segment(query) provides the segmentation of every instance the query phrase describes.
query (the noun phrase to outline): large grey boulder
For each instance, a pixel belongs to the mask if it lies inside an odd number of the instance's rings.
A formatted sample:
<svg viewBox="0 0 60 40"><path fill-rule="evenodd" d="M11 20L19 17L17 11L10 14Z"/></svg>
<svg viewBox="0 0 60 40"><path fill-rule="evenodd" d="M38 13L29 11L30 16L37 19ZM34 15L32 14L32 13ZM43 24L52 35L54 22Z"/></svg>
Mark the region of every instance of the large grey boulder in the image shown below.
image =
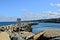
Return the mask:
<svg viewBox="0 0 60 40"><path fill-rule="evenodd" d="M34 40L51 40L60 39L60 30L45 30L35 35L34 36Z"/></svg>
<svg viewBox="0 0 60 40"><path fill-rule="evenodd" d="M60 30L46 30L43 32L45 32L43 36L48 37L56 37L60 36Z"/></svg>
<svg viewBox="0 0 60 40"><path fill-rule="evenodd" d="M26 40L34 36L35 34L31 32L27 32L23 31L24 32L20 32L19 35L21 37Z"/></svg>

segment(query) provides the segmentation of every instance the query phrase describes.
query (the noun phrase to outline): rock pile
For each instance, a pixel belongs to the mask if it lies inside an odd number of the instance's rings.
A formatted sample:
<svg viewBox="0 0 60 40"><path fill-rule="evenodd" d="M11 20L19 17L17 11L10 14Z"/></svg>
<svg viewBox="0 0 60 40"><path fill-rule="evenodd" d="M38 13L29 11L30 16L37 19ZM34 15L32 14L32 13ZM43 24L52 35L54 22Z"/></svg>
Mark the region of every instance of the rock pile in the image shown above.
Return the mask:
<svg viewBox="0 0 60 40"><path fill-rule="evenodd" d="M2 32L6 32L6 37L7 35L6 40L28 40L32 39L30 40L34 39L31 37L36 34L32 33L32 27L31 29L32 24L30 23L26 23L22 24L13 24L5 26L1 26L0 28L0 32L1 34L0 38L4 38L5 36L5 33ZM0 40L5 40L3 39L2 39ZM4 36L2 36L3 34Z"/></svg>
<svg viewBox="0 0 60 40"><path fill-rule="evenodd" d="M0 40L54 40L58 38L60 38L60 30L46 30L36 34L32 33L32 28L30 27L34 24L32 23L26 23L22 24L13 24L5 26L0 26Z"/></svg>

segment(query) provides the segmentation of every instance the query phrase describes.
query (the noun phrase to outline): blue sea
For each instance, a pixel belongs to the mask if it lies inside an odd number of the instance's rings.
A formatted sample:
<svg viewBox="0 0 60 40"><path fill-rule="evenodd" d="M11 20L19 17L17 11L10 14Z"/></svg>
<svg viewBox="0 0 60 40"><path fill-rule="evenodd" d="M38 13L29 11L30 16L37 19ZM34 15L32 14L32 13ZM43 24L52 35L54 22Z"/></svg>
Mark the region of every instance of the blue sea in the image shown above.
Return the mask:
<svg viewBox="0 0 60 40"><path fill-rule="evenodd" d="M53 29L60 30L60 23L40 23L37 25L33 25L32 27L32 31L33 33L37 33L41 31L49 29ZM12 24L16 24L16 22L0 22L0 26L8 25Z"/></svg>
<svg viewBox="0 0 60 40"><path fill-rule="evenodd" d="M3 26L12 24L16 24L16 22L0 22L0 26Z"/></svg>
<svg viewBox="0 0 60 40"><path fill-rule="evenodd" d="M60 30L60 23L40 23L37 25L32 26L33 31L31 32L36 33L37 33L42 31L51 29L51 30L55 29L53 30Z"/></svg>

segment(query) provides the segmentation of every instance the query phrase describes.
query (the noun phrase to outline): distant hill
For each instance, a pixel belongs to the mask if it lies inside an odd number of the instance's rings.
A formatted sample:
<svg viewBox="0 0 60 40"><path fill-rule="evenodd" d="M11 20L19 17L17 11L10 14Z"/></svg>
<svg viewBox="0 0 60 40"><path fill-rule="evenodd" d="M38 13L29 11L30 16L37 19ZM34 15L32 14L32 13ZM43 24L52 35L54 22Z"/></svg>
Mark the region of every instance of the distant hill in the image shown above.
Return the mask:
<svg viewBox="0 0 60 40"><path fill-rule="evenodd" d="M44 22L55 23L60 23L60 18L53 18L49 19L45 19L37 20L40 22Z"/></svg>
<svg viewBox="0 0 60 40"><path fill-rule="evenodd" d="M40 22L47 23L45 22L52 23L60 23L60 18L52 18L50 19L44 19L36 20L24 21L25 22Z"/></svg>

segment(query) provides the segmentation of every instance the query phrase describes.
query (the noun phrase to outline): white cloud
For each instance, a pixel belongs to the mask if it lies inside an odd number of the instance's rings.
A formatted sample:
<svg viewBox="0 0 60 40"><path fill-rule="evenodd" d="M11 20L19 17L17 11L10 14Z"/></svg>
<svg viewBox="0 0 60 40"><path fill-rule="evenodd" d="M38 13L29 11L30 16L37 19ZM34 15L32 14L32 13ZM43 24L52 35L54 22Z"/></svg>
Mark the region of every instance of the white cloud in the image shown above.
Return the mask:
<svg viewBox="0 0 60 40"><path fill-rule="evenodd" d="M36 13L25 11L24 10L25 17L24 15L25 20L34 20L35 18L35 20L39 19L43 19L54 18L59 18L60 16L60 12L56 11L45 11L40 13Z"/></svg>
<svg viewBox="0 0 60 40"><path fill-rule="evenodd" d="M16 21L17 17L12 17L4 16L0 16L0 21Z"/></svg>
<svg viewBox="0 0 60 40"><path fill-rule="evenodd" d="M59 18L60 16L60 11L44 11L40 13L28 12L30 11L25 10L23 11L22 11L24 15L24 16L21 17L22 20L35 20L42 19L55 18ZM2 16L0 16L0 21L16 21L17 17L16 16L12 17Z"/></svg>
<svg viewBox="0 0 60 40"><path fill-rule="evenodd" d="M47 11L46 13L49 15L46 17L52 18L56 18L60 17L60 12L56 11Z"/></svg>
<svg viewBox="0 0 60 40"><path fill-rule="evenodd" d="M50 3L51 7L52 6L60 7L60 3Z"/></svg>
<svg viewBox="0 0 60 40"><path fill-rule="evenodd" d="M42 14L41 16L41 13L36 13L30 12L26 10L23 10L24 16L23 20L35 20L44 18Z"/></svg>
<svg viewBox="0 0 60 40"><path fill-rule="evenodd" d="M51 3L50 4L51 6L55 6L55 4Z"/></svg>

